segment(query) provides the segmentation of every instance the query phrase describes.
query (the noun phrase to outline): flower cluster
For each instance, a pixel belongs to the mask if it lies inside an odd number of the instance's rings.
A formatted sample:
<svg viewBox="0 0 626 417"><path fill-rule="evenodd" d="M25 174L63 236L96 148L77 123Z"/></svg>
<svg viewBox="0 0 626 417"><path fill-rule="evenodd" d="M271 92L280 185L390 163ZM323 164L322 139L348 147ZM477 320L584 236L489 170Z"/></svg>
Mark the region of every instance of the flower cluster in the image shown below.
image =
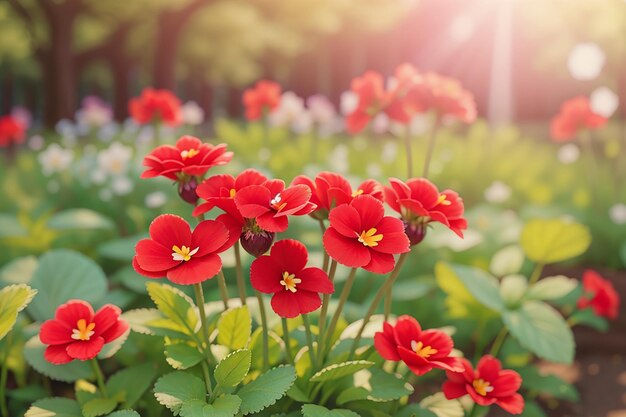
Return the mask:
<svg viewBox="0 0 626 417"><path fill-rule="evenodd" d="M589 130L600 128L606 124L608 119L594 112L591 107L590 100L584 96L580 96L572 99L568 100L562 104L560 111L552 120L550 130L553 140L557 142L565 142L574 139L580 130L590 129Z"/></svg>
<svg viewBox="0 0 626 417"><path fill-rule="evenodd" d="M169 126L175 127L181 123L181 104L179 99L170 91L161 89L146 88L142 92L140 96L130 100L129 105L129 113L136 123L142 125L152 123L163 123Z"/></svg>

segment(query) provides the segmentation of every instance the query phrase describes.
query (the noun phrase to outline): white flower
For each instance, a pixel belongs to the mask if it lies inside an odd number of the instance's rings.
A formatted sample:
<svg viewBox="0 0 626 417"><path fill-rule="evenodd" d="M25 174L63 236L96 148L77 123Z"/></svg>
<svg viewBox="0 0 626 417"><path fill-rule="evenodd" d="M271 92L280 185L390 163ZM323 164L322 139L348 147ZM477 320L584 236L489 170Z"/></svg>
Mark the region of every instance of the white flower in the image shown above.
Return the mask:
<svg viewBox="0 0 626 417"><path fill-rule="evenodd" d="M111 108L109 105L99 98L94 96L88 96L83 99L81 108L76 112L76 119L78 124L90 128L97 128L112 122L113 118L113 113Z"/></svg>
<svg viewBox="0 0 626 417"><path fill-rule="evenodd" d="M611 207L609 211L609 215L611 219L615 224L620 225L626 224L626 204L622 203L617 203Z"/></svg>
<svg viewBox="0 0 626 417"><path fill-rule="evenodd" d="M336 115L337 114L333 103L325 96L318 94L309 97L307 100L307 104L309 112L313 121L319 125L334 124Z"/></svg>
<svg viewBox="0 0 626 417"><path fill-rule="evenodd" d="M125 146L118 142L112 143L108 149L100 151L97 158L98 162L98 167L107 174L114 176L118 176L127 172L129 163L132 156L132 148Z"/></svg>
<svg viewBox="0 0 626 417"><path fill-rule="evenodd" d="M577 145L570 143L566 144L559 148L557 155L559 161L564 164L570 164L578 160L580 154L580 150Z"/></svg>
<svg viewBox="0 0 626 417"><path fill-rule="evenodd" d="M34 135L29 139L28 144L29 148L34 151L40 151L44 146L44 138L40 135Z"/></svg>
<svg viewBox="0 0 626 417"><path fill-rule="evenodd" d="M584 43L580 43L573 48L568 59L568 68L572 76L577 80L586 81L595 79L600 73L605 63L606 59L604 52L597 44L589 42Z"/></svg>
<svg viewBox="0 0 626 417"><path fill-rule="evenodd" d="M304 100L296 95L294 92L288 91L282 94L280 103L278 107L269 114L269 123L273 126L290 126L294 121L304 110Z"/></svg>
<svg viewBox="0 0 626 417"><path fill-rule="evenodd" d="M200 125L204 122L205 116L204 110L194 101L188 101L181 106L181 117L184 124L195 126Z"/></svg>
<svg viewBox="0 0 626 417"><path fill-rule="evenodd" d="M57 133L63 137L75 137L76 135L76 131L75 126L70 120L66 119L62 119L55 125L55 129Z"/></svg>
<svg viewBox="0 0 626 417"><path fill-rule="evenodd" d="M42 167L42 171L44 175L49 176L54 173L67 170L73 159L74 153L72 150L63 148L57 144L52 144L47 147L47 149L39 154L38 159Z"/></svg>
<svg viewBox="0 0 626 417"><path fill-rule="evenodd" d="M145 204L148 208L155 209L160 207L164 205L167 201L167 197L165 193L160 191L156 191L146 195L145 200Z"/></svg>
<svg viewBox="0 0 626 417"><path fill-rule="evenodd" d="M484 195L486 201L492 203L501 203L506 201L510 198L511 194L511 188L504 183L500 181L495 181L485 190Z"/></svg>
<svg viewBox="0 0 626 417"><path fill-rule="evenodd" d="M590 105L593 112L607 118L611 117L619 106L619 97L610 89L606 87L599 87L592 92L590 98Z"/></svg>
<svg viewBox="0 0 626 417"><path fill-rule="evenodd" d="M351 91L346 91L341 94L340 101L340 108L341 112L344 116L350 114L355 111L359 103L359 96L355 93Z"/></svg>
<svg viewBox="0 0 626 417"><path fill-rule="evenodd" d="M113 179L111 185L111 189L114 194L119 195L125 195L129 194L132 190L134 185L132 181L128 177L124 176L118 176Z"/></svg>

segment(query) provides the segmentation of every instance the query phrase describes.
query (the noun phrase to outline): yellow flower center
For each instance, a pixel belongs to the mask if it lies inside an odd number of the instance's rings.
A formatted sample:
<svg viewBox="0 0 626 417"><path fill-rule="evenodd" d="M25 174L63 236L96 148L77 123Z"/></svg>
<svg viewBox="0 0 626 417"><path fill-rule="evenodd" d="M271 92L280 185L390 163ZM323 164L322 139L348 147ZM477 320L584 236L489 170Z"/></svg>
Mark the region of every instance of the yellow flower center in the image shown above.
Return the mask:
<svg viewBox="0 0 626 417"><path fill-rule="evenodd" d="M236 194L236 190L233 188L229 190L229 194L230 198L234 198Z"/></svg>
<svg viewBox="0 0 626 417"><path fill-rule="evenodd" d="M189 247L183 245L180 249L178 246L174 245L172 248L172 257L174 261L189 261L193 255L197 253L199 249L199 246L193 250Z"/></svg>
<svg viewBox="0 0 626 417"><path fill-rule="evenodd" d="M355 191L352 194L352 196L353 198L363 194L365 192L361 189L359 189Z"/></svg>
<svg viewBox="0 0 626 417"><path fill-rule="evenodd" d="M284 286L286 291L290 291L293 293L297 292L296 285L302 283L301 279L295 277L295 274L290 274L286 270L283 274L283 278L280 282L280 284Z"/></svg>
<svg viewBox="0 0 626 417"><path fill-rule="evenodd" d="M447 200L447 196L444 194L440 194L436 203L436 205L442 205L447 206L451 205L451 201Z"/></svg>
<svg viewBox="0 0 626 417"><path fill-rule="evenodd" d="M182 152L180 153L182 160L186 159L191 158L199 154L199 151L195 149L191 148L192 149L180 151Z"/></svg>
<svg viewBox="0 0 626 417"><path fill-rule="evenodd" d="M270 202L271 207L275 209L277 211L281 211L286 205L285 201L281 203L282 198L279 192Z"/></svg>
<svg viewBox="0 0 626 417"><path fill-rule="evenodd" d="M430 357L431 355L435 354L439 351L438 350L433 348L430 346L424 346L423 342L412 341L411 343L411 347L414 352L418 355L426 359Z"/></svg>
<svg viewBox="0 0 626 417"><path fill-rule="evenodd" d="M477 379L472 382L473 387L478 394L482 396L486 396L486 395L494 390L494 388L489 382L482 379Z"/></svg>
<svg viewBox="0 0 626 417"><path fill-rule="evenodd" d="M79 319L77 322L77 328L73 329L72 333L71 338L75 340L88 341L94 334L95 323L90 323L88 326L85 319Z"/></svg>
<svg viewBox="0 0 626 417"><path fill-rule="evenodd" d="M363 243L364 246L373 247L378 246L378 242L384 238L382 234L377 234L377 228L370 228L370 229L361 233L358 238L359 242Z"/></svg>

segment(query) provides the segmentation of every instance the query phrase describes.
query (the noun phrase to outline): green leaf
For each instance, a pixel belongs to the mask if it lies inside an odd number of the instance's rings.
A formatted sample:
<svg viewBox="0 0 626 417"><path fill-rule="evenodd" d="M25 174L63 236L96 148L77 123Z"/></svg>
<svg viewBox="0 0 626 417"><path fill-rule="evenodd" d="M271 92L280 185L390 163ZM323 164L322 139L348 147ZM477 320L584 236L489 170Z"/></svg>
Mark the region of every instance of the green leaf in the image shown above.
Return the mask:
<svg viewBox="0 0 626 417"><path fill-rule="evenodd" d="M519 310L507 311L503 314L503 321L511 333L523 347L527 348L541 358L555 362L566 363L571 363L574 355L574 342L571 330L560 314L546 303L537 301L526 301Z"/></svg>
<svg viewBox="0 0 626 417"><path fill-rule="evenodd" d="M508 309L513 309L518 308L526 293L528 286L528 279L521 275L516 274L514 275L508 275L502 278L499 290L500 296Z"/></svg>
<svg viewBox="0 0 626 417"><path fill-rule="evenodd" d="M23 237L28 235L28 231L20 222L16 216L9 214L0 213L0 238L17 237Z"/></svg>
<svg viewBox="0 0 626 417"><path fill-rule="evenodd" d="M186 401L183 403L180 414L184 417L234 417L239 411L242 400L237 395L223 395L219 397L210 405L203 401L196 400Z"/></svg>
<svg viewBox="0 0 626 417"><path fill-rule="evenodd" d="M154 387L154 394L158 402L171 410L174 415L179 415L183 403L195 400L206 402L206 394L204 382L200 379L188 373L178 371L167 374L157 380Z"/></svg>
<svg viewBox="0 0 626 417"><path fill-rule="evenodd" d="M165 352L166 360L174 369L181 370L187 369L196 365L201 362L204 358L201 352L199 352L197 348L185 343L178 343L166 346Z"/></svg>
<svg viewBox="0 0 626 417"><path fill-rule="evenodd" d="M156 374L155 366L151 364L141 364L124 369L111 376L106 383L107 392L112 397L119 398L123 408L131 408L150 387Z"/></svg>
<svg viewBox="0 0 626 417"><path fill-rule="evenodd" d="M115 223L110 219L97 212L87 209L80 208L65 210L54 215L48 220L47 225L49 228L59 230L67 230L78 229L82 230L89 229L111 229L115 228Z"/></svg>
<svg viewBox="0 0 626 417"><path fill-rule="evenodd" d="M116 407L117 403L114 399L108 398L96 398L89 401L83 405L82 410L84 417L96 417L104 415L109 413L113 411Z"/></svg>
<svg viewBox="0 0 626 417"><path fill-rule="evenodd" d="M419 404L421 407L426 409L437 415L437 417L463 417L465 413L459 401L457 400L448 400L442 392L440 392L422 399Z"/></svg>
<svg viewBox="0 0 626 417"><path fill-rule="evenodd" d="M242 415L246 415L258 412L272 405L285 395L296 379L296 374L293 366L280 366L270 370L263 374L253 381L243 386L236 394L242 399L241 411Z"/></svg>
<svg viewBox="0 0 626 417"><path fill-rule="evenodd" d="M149 295L159 310L166 317L179 326L187 334L192 335L197 331L200 321L198 312L191 298L176 288L166 284L150 282L145 285Z"/></svg>
<svg viewBox="0 0 626 417"><path fill-rule="evenodd" d="M565 219L535 219L528 222L523 229L520 242L523 249L529 259L540 264L548 264L563 261L577 256L585 252L591 243L591 236L588 228L581 224L571 220Z"/></svg>
<svg viewBox="0 0 626 417"><path fill-rule="evenodd" d="M534 401L526 399L524 409L522 413L518 417L548 417L541 407Z"/></svg>
<svg viewBox="0 0 626 417"><path fill-rule="evenodd" d="M147 237L146 233L137 235L113 240L101 244L97 249L98 254L104 257L115 260L131 262L135 254L135 247L138 241Z"/></svg>
<svg viewBox="0 0 626 417"><path fill-rule="evenodd" d="M573 385L569 384L558 377L550 374L544 375L534 366L529 366L522 368L516 370L522 378L522 386L532 392L538 392L544 395L548 395L553 398L575 402L579 400L579 395L576 389Z"/></svg>
<svg viewBox="0 0 626 417"><path fill-rule="evenodd" d="M464 284L449 265L443 262L438 262L435 266L435 274L437 283L442 290L448 295L445 300L445 304L448 310L448 314L453 318L479 317L488 314L493 314L491 310L486 308L480 303L476 299L468 290Z"/></svg>
<svg viewBox="0 0 626 417"><path fill-rule="evenodd" d="M379 368L369 368L371 369L359 371L355 376L354 380L355 386L344 391L337 397L337 403L340 405L353 401L362 400L369 400L377 402L383 402L396 400L409 395L413 393L413 387L397 375L388 373Z"/></svg>
<svg viewBox="0 0 626 417"><path fill-rule="evenodd" d="M360 417L358 414L350 410L338 409L330 410L324 407L318 405L310 404L306 404L302 406L302 411L303 417Z"/></svg>
<svg viewBox="0 0 626 417"><path fill-rule="evenodd" d="M554 300L566 296L576 288L578 284L576 280L562 275L557 276L545 277L530 287L526 295L526 298L532 300Z"/></svg>
<svg viewBox="0 0 626 417"><path fill-rule="evenodd" d="M0 281L9 284L29 284L36 269L38 264L38 259L34 256L27 256L14 259L3 267L0 271Z"/></svg>
<svg viewBox="0 0 626 417"><path fill-rule="evenodd" d="M122 314L122 318L128 322L132 330L138 333L183 339L189 338L189 331L187 327L176 323L170 319L164 318L162 313L154 308L149 309L136 309L127 311Z"/></svg>
<svg viewBox="0 0 626 417"><path fill-rule="evenodd" d="M374 362L362 360L358 360L354 361L349 361L328 366L314 374L310 379L311 382L321 382L338 379L347 376L364 369L370 368L374 363Z"/></svg>
<svg viewBox="0 0 626 417"><path fill-rule="evenodd" d="M218 384L223 387L233 387L239 384L245 377L248 373L251 363L251 351L247 349L242 349L231 353L219 362L215 369L214 375Z"/></svg>
<svg viewBox="0 0 626 417"><path fill-rule="evenodd" d="M403 408L395 417L439 417L435 413L423 407L419 404L413 403Z"/></svg>
<svg viewBox="0 0 626 417"><path fill-rule="evenodd" d="M67 398L53 397L55 398L47 398L36 401L31 405L24 415L24 417L84 417L79 404L75 401Z"/></svg>
<svg viewBox="0 0 626 417"><path fill-rule="evenodd" d="M501 311L504 307L504 303L500 295L499 289L498 280L482 269L462 265L450 264L445 264L452 272L463 284L473 297L484 306L495 311Z"/></svg>
<svg viewBox="0 0 626 417"><path fill-rule="evenodd" d="M504 248L495 253L492 258L490 263L489 270L494 275L499 277L507 275L516 274L520 271L524 261L524 253L519 245L512 245Z"/></svg>
<svg viewBox="0 0 626 417"><path fill-rule="evenodd" d="M116 411L108 415L108 417L141 417L140 414L133 410L119 410L121 411Z"/></svg>
<svg viewBox="0 0 626 417"><path fill-rule="evenodd" d="M252 353L252 368L260 369L263 365L263 354L262 329L258 326L251 336L249 346ZM274 332L269 330L269 363L274 364L278 363L283 354L283 350L281 346L283 340Z"/></svg>
<svg viewBox="0 0 626 417"><path fill-rule="evenodd" d="M233 350L237 349L241 349L246 347L250 338L251 332L251 317L247 306L243 306L230 309L223 313L218 323L218 336L217 340L218 344L226 346Z"/></svg>
<svg viewBox="0 0 626 417"><path fill-rule="evenodd" d="M88 362L76 361L62 365L55 365L47 361L44 357L44 353L46 346L41 343L37 334L26 343L23 352L26 362L37 371L42 374L47 376L52 379L67 382L73 382L79 379L90 379L93 375L92 370Z"/></svg>
<svg viewBox="0 0 626 417"><path fill-rule="evenodd" d="M569 318L570 323L573 325L586 325L597 330L601 332L606 332L609 328L609 324L607 320L602 317L596 315L592 308L584 308L584 309L575 311Z"/></svg>
<svg viewBox="0 0 626 417"><path fill-rule="evenodd" d="M27 285L22 284L8 286L0 290L0 340L12 329L17 319L18 313L24 309L31 301L37 292Z"/></svg>
<svg viewBox="0 0 626 417"><path fill-rule="evenodd" d="M97 303L107 292L107 279L101 268L91 259L79 253L73 251L60 249L48 252L41 257L30 285L40 293L28 307L29 313L38 321L44 321L53 317L58 306L72 299L81 299L93 304Z"/></svg>

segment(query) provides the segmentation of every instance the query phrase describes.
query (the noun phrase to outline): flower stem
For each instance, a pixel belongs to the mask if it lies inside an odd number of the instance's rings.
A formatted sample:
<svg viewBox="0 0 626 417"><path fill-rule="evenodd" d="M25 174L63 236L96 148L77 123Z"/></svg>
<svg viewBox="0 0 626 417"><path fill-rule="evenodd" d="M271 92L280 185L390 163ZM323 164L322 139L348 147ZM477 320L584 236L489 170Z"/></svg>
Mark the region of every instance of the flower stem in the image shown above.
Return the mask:
<svg viewBox="0 0 626 417"><path fill-rule="evenodd" d="M201 361L207 394L212 395L212 384L208 370L208 358L206 358L208 351L210 354L210 343L207 324L205 306L203 289L201 283L194 284L194 291L196 299L196 303L199 310L201 325L202 339L206 346L201 349L205 354L205 360Z"/></svg>
<svg viewBox="0 0 626 417"><path fill-rule="evenodd" d="M310 359L313 367L316 371L318 368L317 360L314 349L312 332L311 329L311 324L309 318L307 314L302 314L303 323L305 328L306 337L309 353Z"/></svg>
<svg viewBox="0 0 626 417"><path fill-rule="evenodd" d="M428 177L430 165L432 158L435 144L438 131L440 124L440 118L437 114L434 121L431 129L429 135L426 154L424 164L423 177L426 178Z"/></svg>
<svg viewBox="0 0 626 417"><path fill-rule="evenodd" d="M319 329L318 338L318 362L323 360L322 356L323 354L325 330L327 318L328 309L330 301L331 294L324 294L318 324ZM337 263L334 259L330 264L329 279L333 283L337 267Z"/></svg>
<svg viewBox="0 0 626 417"><path fill-rule="evenodd" d="M261 318L262 333L263 349L263 371L267 371L269 368L269 335L268 328L267 317L264 304L262 295L259 291L255 291L259 307Z"/></svg>
<svg viewBox="0 0 626 417"><path fill-rule="evenodd" d="M384 317L385 321L387 321L391 313L392 302L393 292L393 287L389 287L386 293L384 300Z"/></svg>
<svg viewBox="0 0 626 417"><path fill-rule="evenodd" d="M281 320L282 323L283 337L285 345L285 352L287 359L288 363L292 365L294 364L290 343L289 331L287 319L283 317Z"/></svg>
<svg viewBox="0 0 626 417"><path fill-rule="evenodd" d="M328 253L324 250L323 266L323 270L325 273L328 269L329 261L329 257ZM326 228L322 219L318 219L322 235L326 232Z"/></svg>
<svg viewBox="0 0 626 417"><path fill-rule="evenodd" d="M409 252L400 255L395 267L383 285L378 290L372 303L365 316L357 334L353 342L350 352L348 360L351 360L355 352L362 337L362 334L365 328L381 301L383 297L387 292L388 288L392 287L399 274L399 273L407 258Z"/></svg>
<svg viewBox="0 0 626 417"><path fill-rule="evenodd" d="M3 417L9 417L7 404L6 399L6 388L8 377L8 360L12 343L12 339L13 333L9 332L7 336L6 343L5 351L0 372L0 412Z"/></svg>
<svg viewBox="0 0 626 417"><path fill-rule="evenodd" d="M107 398L108 396L106 389L106 387L104 381L104 377L98 362L96 358L92 358L91 361L92 368L97 382L98 387L100 391L104 398Z"/></svg>
<svg viewBox="0 0 626 417"><path fill-rule="evenodd" d="M540 263L537 263L535 267L529 281L529 285L531 285L535 283L540 279L543 269L544 265Z"/></svg>
<svg viewBox="0 0 626 417"><path fill-rule="evenodd" d="M404 139L405 141L405 149L407 164L407 174L408 178L412 178L413 174L413 166L411 132L410 125L407 125L406 127Z"/></svg>
<svg viewBox="0 0 626 417"><path fill-rule="evenodd" d="M352 268L341 293L338 305L335 312L333 316L330 324L326 333L324 348L325 350L330 347L335 330L340 317L346 302L351 290L357 272L357 268ZM326 351L321 352L321 356L322 360L323 360Z"/></svg>
<svg viewBox="0 0 626 417"><path fill-rule="evenodd" d="M201 363L202 370L205 383L206 390L209 396L213 398L213 392L211 380L209 373L209 369L207 361L203 360Z"/></svg>
<svg viewBox="0 0 626 417"><path fill-rule="evenodd" d="M236 279L240 297L242 305L246 305L246 293L245 284L243 276L242 266L241 259L241 254L239 241L237 241L234 246L236 266Z"/></svg>
<svg viewBox="0 0 626 417"><path fill-rule="evenodd" d="M497 356L508 334L508 329L505 327L503 327L498 334L490 350L489 354L494 357L498 357Z"/></svg>
<svg viewBox="0 0 626 417"><path fill-rule="evenodd" d="M223 303L224 307L224 311L225 310L229 309L228 304L229 297L226 285L225 277L223 271L224 270L220 270L217 277L218 285Z"/></svg>

